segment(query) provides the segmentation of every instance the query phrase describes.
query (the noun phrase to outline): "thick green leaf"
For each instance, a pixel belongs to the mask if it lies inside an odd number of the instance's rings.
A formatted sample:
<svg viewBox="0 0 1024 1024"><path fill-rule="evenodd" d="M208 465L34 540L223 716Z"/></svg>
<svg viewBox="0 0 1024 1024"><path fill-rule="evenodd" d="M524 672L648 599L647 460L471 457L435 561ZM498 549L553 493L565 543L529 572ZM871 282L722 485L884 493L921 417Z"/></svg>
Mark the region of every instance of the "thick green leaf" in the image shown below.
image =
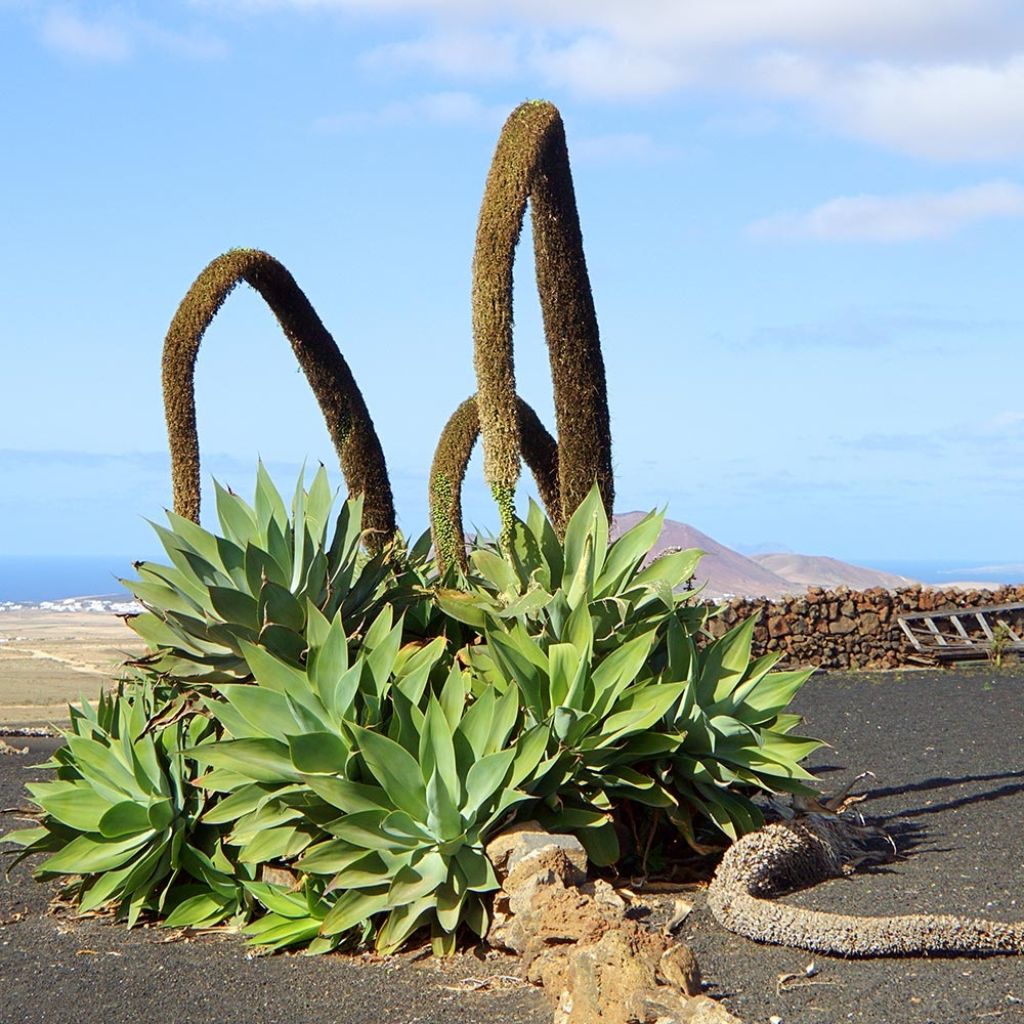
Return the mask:
<svg viewBox="0 0 1024 1024"><path fill-rule="evenodd" d="M326 638L311 649L307 665L307 673L315 689L323 699L349 667L348 654L348 641L338 616L329 626Z"/></svg>
<svg viewBox="0 0 1024 1024"><path fill-rule="evenodd" d="M191 927L198 927L214 923L222 919L228 909L223 899L211 893L200 893L185 900L178 904L162 923L166 927L174 928Z"/></svg>
<svg viewBox="0 0 1024 1024"><path fill-rule="evenodd" d="M530 780L546 751L550 735L550 724L539 724L523 732L516 744L512 771L507 784L508 788L513 789Z"/></svg>
<svg viewBox="0 0 1024 1024"><path fill-rule="evenodd" d="M446 721L449 732L453 734L461 721L467 695L467 682L457 662L453 662L438 700Z"/></svg>
<svg viewBox="0 0 1024 1024"><path fill-rule="evenodd" d="M463 831L462 822L457 803L442 778L439 767L435 766L426 787L426 798L428 811L426 824L429 831L438 841L444 843L456 839Z"/></svg>
<svg viewBox="0 0 1024 1024"><path fill-rule="evenodd" d="M517 629L514 633L486 632L488 645L495 663L501 670L507 680L517 685L523 697L524 703L538 720L543 720L550 712L547 659L531 638L523 631Z"/></svg>
<svg viewBox="0 0 1024 1024"><path fill-rule="evenodd" d="M255 686L248 684L223 684L216 687L228 702L250 725L249 736L268 737L284 742L288 734L299 730L300 724L293 715L286 696L282 693L261 685ZM242 738L234 729L233 734L238 738ZM213 705L214 714L218 710Z"/></svg>
<svg viewBox="0 0 1024 1024"><path fill-rule="evenodd" d="M255 630L259 628L258 609L257 601L250 595L235 588L212 586L208 589L210 603L214 611L221 620L230 625L240 625Z"/></svg>
<svg viewBox="0 0 1024 1024"><path fill-rule="evenodd" d="M644 687L638 687L636 695L630 695L628 690L622 697L615 708L623 708L608 716L603 725L603 733L608 740L634 732L642 732L654 726L685 690L687 684L654 684Z"/></svg>
<svg viewBox="0 0 1024 1024"><path fill-rule="evenodd" d="M299 774L292 764L289 749L283 742L269 738L246 738L207 743L183 752L212 765L234 770L253 782L285 782L298 781Z"/></svg>
<svg viewBox="0 0 1024 1024"><path fill-rule="evenodd" d="M467 889L472 891L483 892L493 891L499 888L499 883L494 871L492 864L482 849L464 846L456 852L455 860L465 880Z"/></svg>
<svg viewBox="0 0 1024 1024"><path fill-rule="evenodd" d="M259 626L273 623L300 634L305 626L305 614L302 604L289 589L270 580L266 580L260 590L258 601Z"/></svg>
<svg viewBox="0 0 1024 1024"><path fill-rule="evenodd" d="M152 833L143 833L120 841L98 841L86 835L78 836L62 849L45 860L38 869L39 875L60 874L80 874L85 875L120 868L148 841Z"/></svg>
<svg viewBox="0 0 1024 1024"><path fill-rule="evenodd" d="M359 749L372 775L387 793L394 805L410 814L415 820L426 821L427 813L425 785L419 764L402 746L386 737L357 726L353 726Z"/></svg>
<svg viewBox="0 0 1024 1024"><path fill-rule="evenodd" d="M143 796L134 774L111 748L94 739L82 736L66 735L67 744L82 773L87 777L93 788L102 793L112 787L132 799Z"/></svg>
<svg viewBox="0 0 1024 1024"><path fill-rule="evenodd" d="M225 535L243 548L252 538L256 529L255 515L248 505L237 495L224 488L218 481L214 481L218 518Z"/></svg>
<svg viewBox="0 0 1024 1024"><path fill-rule="evenodd" d="M437 699L432 694L429 699L424 721L424 727L419 746L419 764L422 777L427 780L436 772L445 789L449 802L456 803L460 800L460 782L458 774L452 734L446 717Z"/></svg>
<svg viewBox="0 0 1024 1024"><path fill-rule="evenodd" d="M509 562L492 551L478 547L470 553L470 560L475 570L489 582L499 593L516 594L519 589L519 581L512 567Z"/></svg>
<svg viewBox="0 0 1024 1024"><path fill-rule="evenodd" d="M387 891L377 893L367 893L360 891L351 891L343 894L326 915L319 929L322 935L336 935L347 931L377 913L383 910L389 905Z"/></svg>
<svg viewBox="0 0 1024 1024"><path fill-rule="evenodd" d="M87 832L99 831L99 821L112 805L83 781L58 781L41 783L27 783L26 788L36 802L52 817L78 831Z"/></svg>
<svg viewBox="0 0 1024 1024"><path fill-rule="evenodd" d="M752 725L769 722L772 717L785 709L795 695L811 676L814 670L798 670L771 673L764 677L755 689L748 694L743 704L735 710L736 717Z"/></svg>
<svg viewBox="0 0 1024 1024"><path fill-rule="evenodd" d="M609 528L599 489L595 483L573 514L566 528L564 544L564 567L562 581L563 591L571 589L570 581L579 576L581 568L591 581L587 592L592 592L593 579L602 572L608 545Z"/></svg>
<svg viewBox="0 0 1024 1024"><path fill-rule="evenodd" d="M381 788L351 781L347 779L327 776L311 775L303 777L303 782L322 799L332 806L347 813L356 813L362 811L390 809L390 803L386 793Z"/></svg>
<svg viewBox="0 0 1024 1024"><path fill-rule="evenodd" d="M486 751L494 715L495 691L489 686L466 710L456 730L456 735L464 737L476 758L482 757Z"/></svg>
<svg viewBox="0 0 1024 1024"><path fill-rule="evenodd" d="M641 585L651 586L660 583L671 589L676 588L693 576L700 559L706 553L698 549L687 549L664 554L655 559L648 567L636 575L630 583L630 588Z"/></svg>
<svg viewBox="0 0 1024 1024"><path fill-rule="evenodd" d="M473 593L467 593L459 590L438 588L434 593L434 601L447 616L474 629L483 631L488 621L484 609L485 604L495 607L493 603Z"/></svg>
<svg viewBox="0 0 1024 1024"><path fill-rule="evenodd" d="M239 860L246 863L258 864L280 859L287 859L298 855L312 841L309 833L294 825L283 825L262 830L249 842L242 847L239 853Z"/></svg>
<svg viewBox="0 0 1024 1024"><path fill-rule="evenodd" d="M434 893L441 884L447 879L449 871L447 860L439 852L431 851L400 869L395 875L390 885L388 899L390 906L398 906L413 902Z"/></svg>
<svg viewBox="0 0 1024 1024"><path fill-rule="evenodd" d="M258 684L281 694L290 694L298 699L309 699L309 684L305 672L288 664L277 658L264 649L242 640L240 646L244 657Z"/></svg>
<svg viewBox="0 0 1024 1024"><path fill-rule="evenodd" d="M470 766L466 779L465 813L471 819L480 808L484 807L501 787L508 775L513 761L516 757L517 751L514 747L485 756Z"/></svg>
<svg viewBox="0 0 1024 1024"><path fill-rule="evenodd" d="M656 633L651 631L629 641L618 648L602 660L592 672L592 680L595 697L595 703L592 709L595 714L602 715L613 705L623 691L635 681L650 656L653 645L656 639Z"/></svg>
<svg viewBox="0 0 1024 1024"><path fill-rule="evenodd" d="M300 870L309 874L333 875L366 857L368 852L363 846L354 846L345 840L331 839L309 846L295 866Z"/></svg>
<svg viewBox="0 0 1024 1024"><path fill-rule="evenodd" d="M433 897L424 897L416 902L405 904L392 910L377 935L376 948L383 955L389 955L397 951L400 947L417 929L426 924L429 919L435 903Z"/></svg>
<svg viewBox="0 0 1024 1024"><path fill-rule="evenodd" d="M602 597L618 593L624 583L654 545L661 533L665 515L651 512L611 544L608 551L605 565L595 584L595 597Z"/></svg>
<svg viewBox="0 0 1024 1024"><path fill-rule="evenodd" d="M347 814L328 823L324 827L330 834L354 847L358 847L364 850L395 850L415 845L413 841L404 839L385 833L381 827L386 815L384 811L373 810Z"/></svg>
<svg viewBox="0 0 1024 1024"><path fill-rule="evenodd" d="M123 801L111 807L102 816L99 823L99 832L105 838L118 838L143 832L148 832L154 827L151 823L146 805L132 801Z"/></svg>
<svg viewBox="0 0 1024 1024"><path fill-rule="evenodd" d="M123 896L125 884L134 872L136 865L130 861L127 866L116 870L110 870L96 876L95 881L83 889L80 898L79 909L84 914L105 906Z"/></svg>
<svg viewBox="0 0 1024 1024"><path fill-rule="evenodd" d="M751 645L757 617L754 616L735 626L702 651L701 668L698 680L698 700L704 708L722 700L734 690L746 671L750 662Z"/></svg>
<svg viewBox="0 0 1024 1024"><path fill-rule="evenodd" d="M597 827L585 828L578 832L577 836L586 851L588 859L597 866L608 866L617 862L620 856L620 849L617 836L611 821Z"/></svg>
<svg viewBox="0 0 1024 1024"><path fill-rule="evenodd" d="M290 736L287 739L292 761L297 770L305 775L336 775L344 772L350 752L348 745L338 734L326 732L309 732Z"/></svg>

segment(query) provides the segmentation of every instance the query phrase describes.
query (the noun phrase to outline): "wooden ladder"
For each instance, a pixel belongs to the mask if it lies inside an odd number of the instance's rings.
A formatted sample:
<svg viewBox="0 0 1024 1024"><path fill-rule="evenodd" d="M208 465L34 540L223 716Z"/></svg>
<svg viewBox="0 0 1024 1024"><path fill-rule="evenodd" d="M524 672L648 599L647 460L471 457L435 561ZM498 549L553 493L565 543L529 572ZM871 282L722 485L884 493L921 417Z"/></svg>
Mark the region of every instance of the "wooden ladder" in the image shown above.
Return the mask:
<svg viewBox="0 0 1024 1024"><path fill-rule="evenodd" d="M998 648L1005 652L1024 653L1024 603L968 608L952 608L929 612L897 616L897 621L904 634L916 651L941 660L955 660L988 657Z"/></svg>

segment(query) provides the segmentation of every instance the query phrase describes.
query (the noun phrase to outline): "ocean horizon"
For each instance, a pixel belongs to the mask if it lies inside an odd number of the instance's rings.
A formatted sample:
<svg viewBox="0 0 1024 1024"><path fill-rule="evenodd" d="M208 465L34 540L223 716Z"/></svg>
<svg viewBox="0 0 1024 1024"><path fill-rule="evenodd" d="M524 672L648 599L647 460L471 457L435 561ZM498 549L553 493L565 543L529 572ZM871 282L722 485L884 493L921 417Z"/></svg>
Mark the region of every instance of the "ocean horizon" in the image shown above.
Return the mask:
<svg viewBox="0 0 1024 1024"><path fill-rule="evenodd" d="M126 600L131 598L119 579L135 577L132 562L140 560L138 556L109 555L78 557L54 556L0 556L0 602L35 603L82 597L100 597ZM166 560L153 556L144 556L160 562Z"/></svg>
<svg viewBox="0 0 1024 1024"><path fill-rule="evenodd" d="M130 596L119 580L135 576L131 565L140 556L114 555L98 555L83 557L42 556L0 556L0 603L35 603L85 597L102 597L114 600L128 600ZM875 559L850 559L850 563L901 575L924 583L939 584L961 581L988 583L999 585L1024 583L1024 564L959 559L903 560ZM141 557L164 563L166 558L150 555Z"/></svg>

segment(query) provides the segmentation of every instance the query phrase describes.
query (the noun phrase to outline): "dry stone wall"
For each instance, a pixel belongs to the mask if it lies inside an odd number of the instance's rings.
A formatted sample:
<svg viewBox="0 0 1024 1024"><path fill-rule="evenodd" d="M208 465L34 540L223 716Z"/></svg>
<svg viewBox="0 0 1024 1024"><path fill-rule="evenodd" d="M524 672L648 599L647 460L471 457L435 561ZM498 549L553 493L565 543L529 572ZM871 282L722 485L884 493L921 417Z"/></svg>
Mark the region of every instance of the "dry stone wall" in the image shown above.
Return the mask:
<svg viewBox="0 0 1024 1024"><path fill-rule="evenodd" d="M905 637L896 620L900 615L951 609L1024 602L1024 584L989 590L945 590L916 586L894 591L877 588L857 592L842 588L830 592L813 586L806 593L772 600L761 598L738 598L726 605L722 614L709 621L709 631L718 636L743 619L760 612L761 617L754 634L754 654L759 655L772 650L783 653L785 666L816 666L827 669L889 669L922 664L922 658Z"/></svg>

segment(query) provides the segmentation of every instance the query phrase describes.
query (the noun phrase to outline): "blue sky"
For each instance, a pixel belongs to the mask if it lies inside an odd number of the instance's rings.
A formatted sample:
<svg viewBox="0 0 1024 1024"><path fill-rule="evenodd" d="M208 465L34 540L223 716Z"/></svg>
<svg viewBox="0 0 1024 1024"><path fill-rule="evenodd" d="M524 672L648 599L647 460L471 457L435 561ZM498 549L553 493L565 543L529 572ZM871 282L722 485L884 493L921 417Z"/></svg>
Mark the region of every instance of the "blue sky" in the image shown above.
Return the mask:
<svg viewBox="0 0 1024 1024"><path fill-rule="evenodd" d="M2 355L0 428L0 554L147 554L155 549L145 522L170 501L158 372L162 339L178 301L206 262L233 245L263 247L290 268L343 350L365 395L389 460L402 525L411 533L425 526L426 471L443 421L474 388L469 303L471 250L483 182L503 117L523 98L548 97L563 111L609 378L620 511L661 506L729 545L768 543L846 558L1023 561L1024 403L1019 271L1024 214L1024 7L1013 0L558 0L382 0L206 0L108 4L0 1ZM318 411L270 314L252 292L236 291L207 335L197 371L200 432L207 470L247 493L260 453L287 487L303 459L335 463ZM554 425L530 250L524 246L517 270L517 371L521 393ZM494 522L477 462L466 485L468 519Z"/></svg>

